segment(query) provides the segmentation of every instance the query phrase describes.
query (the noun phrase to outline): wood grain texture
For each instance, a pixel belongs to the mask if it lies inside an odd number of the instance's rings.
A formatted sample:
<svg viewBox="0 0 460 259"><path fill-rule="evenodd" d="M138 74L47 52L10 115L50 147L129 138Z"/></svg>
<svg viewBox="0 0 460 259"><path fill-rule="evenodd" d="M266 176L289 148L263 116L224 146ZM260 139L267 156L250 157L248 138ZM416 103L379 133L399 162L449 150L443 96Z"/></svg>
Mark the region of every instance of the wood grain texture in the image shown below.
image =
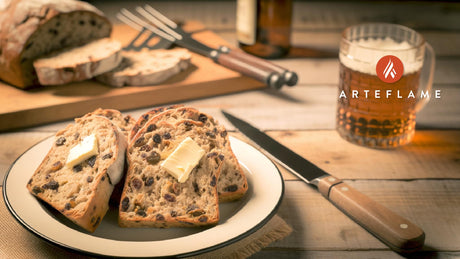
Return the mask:
<svg viewBox="0 0 460 259"><path fill-rule="evenodd" d="M358 180L345 182L377 202L411 221L422 228L425 232L426 236L424 251L459 251L460 247L460 189L460 181L426 180L402 181L388 180ZM278 213L294 229L293 233L283 240L272 244L271 248L283 249L340 251L345 250L390 250L386 246L345 215L323 197L315 188L300 181L287 181L285 196Z"/></svg>
<svg viewBox="0 0 460 259"><path fill-rule="evenodd" d="M336 105L339 93L335 85L299 85L294 87L285 87L278 91L267 89L217 96L212 98L186 101L184 104L199 108L213 115L229 129L235 129L220 113L220 109L224 109L236 116L245 120L262 130L310 130L335 129L336 119ZM460 105L457 105L457 100L460 95L460 88L453 85L439 86L434 87L442 91L441 99L432 99L422 111L417 114L417 128L426 129L460 129Z"/></svg>
<svg viewBox="0 0 460 259"><path fill-rule="evenodd" d="M420 252L409 255L404 255L396 253L392 251L381 251L383 250L370 251L366 250L362 251L310 251L290 249L285 249L267 248L250 257L253 259L264 259L268 258L287 259L295 258L300 259L307 259L311 258L328 259L346 258L361 259L377 258L388 259L402 259L406 258L423 259L435 258L440 259L455 259L460 257L460 253L458 252L425 251Z"/></svg>
<svg viewBox="0 0 460 259"><path fill-rule="evenodd" d="M414 252L422 249L424 243L425 237L423 230L407 219L393 212L381 204L376 202L354 188L333 176L329 176L320 179L318 185L318 189L321 194L335 205L339 209L351 218L357 223L387 245L393 250L397 252Z"/></svg>
<svg viewBox="0 0 460 259"><path fill-rule="evenodd" d="M336 102L338 94L336 85L323 85L309 86L297 85L299 86L283 88L280 92L269 89L226 94L209 98L204 98L178 102L198 108L214 116L230 129L235 129L223 117L220 113L220 109L226 109L233 114L246 120L263 130L278 130L335 129ZM439 87L443 94L441 99L433 99L428 104L417 116L417 127L428 129L447 129L460 128L460 105L456 105L457 98L460 94L460 88L451 85ZM142 109L134 110L127 108L123 111L137 117L146 111L157 105L151 104ZM154 100L161 97L146 96L144 101ZM92 104L108 108L110 104L103 105L98 103ZM80 109L77 116L81 115L88 111ZM60 116L63 111L57 110L54 115ZM9 121L0 120L0 126ZM139 101L135 97L130 100ZM112 105L123 105L124 101L121 103ZM33 120L32 114L28 119ZM39 117L39 112L34 115ZM175 103L171 101L167 103Z"/></svg>
<svg viewBox="0 0 460 259"><path fill-rule="evenodd" d="M46 138L50 136L54 135L55 132L22 132L20 133L4 133L0 135L0 147L2 147L0 153L0 185L3 185L4 176L14 161L22 154L27 150L37 143Z"/></svg>
<svg viewBox="0 0 460 259"><path fill-rule="evenodd" d="M313 130L311 131L267 131L269 135L329 173L342 179L439 179L443 178L454 179L460 179L460 131L450 130L446 131L426 130L417 131L413 142L407 146L393 150L378 150L361 147L343 140L334 130ZM40 131L35 131L16 133L5 133L0 136L0 145L9 148L1 149L0 156L0 180L12 162L27 149L44 138L52 135L58 130L65 127L70 121L48 126L40 127ZM282 173L285 180L295 180L299 179L278 164L278 167ZM252 143L240 133L231 132L232 135L249 143Z"/></svg>
<svg viewBox="0 0 460 259"><path fill-rule="evenodd" d="M291 39L293 48L290 53L290 58L334 58L338 57L338 53L341 34L339 30L333 31L320 31L316 30L312 31L305 30L303 31L293 31ZM434 49L438 60L445 60L460 56L460 49L457 47L460 43L460 33L453 31L435 31L430 30L421 32L426 41L430 43ZM218 32L220 36L233 45L237 44L234 31L232 30L223 30Z"/></svg>
<svg viewBox="0 0 460 259"><path fill-rule="evenodd" d="M443 178L460 179L460 132L455 130L450 131L428 131L418 130L412 143L398 149L390 150L384 150L372 149L352 144L343 139L334 131L278 131L268 132L269 135L318 166L332 175L342 179L439 179Z"/></svg>
<svg viewBox="0 0 460 259"><path fill-rule="evenodd" d="M418 30L457 30L460 26L456 21L460 17L457 3L451 3L431 1L422 3L408 1L388 2L361 2L335 1L332 5L330 1L293 1L293 18L292 22L294 30L299 31L339 31L348 26L364 22L385 22L402 24ZM175 0L177 1L156 1L151 4L167 16L175 20L199 20L214 30L234 30L236 22L236 1L216 1L200 3L193 1ZM106 13L113 22L119 22L114 16L122 8L132 8L143 3L136 1L101 1L91 1Z"/></svg>

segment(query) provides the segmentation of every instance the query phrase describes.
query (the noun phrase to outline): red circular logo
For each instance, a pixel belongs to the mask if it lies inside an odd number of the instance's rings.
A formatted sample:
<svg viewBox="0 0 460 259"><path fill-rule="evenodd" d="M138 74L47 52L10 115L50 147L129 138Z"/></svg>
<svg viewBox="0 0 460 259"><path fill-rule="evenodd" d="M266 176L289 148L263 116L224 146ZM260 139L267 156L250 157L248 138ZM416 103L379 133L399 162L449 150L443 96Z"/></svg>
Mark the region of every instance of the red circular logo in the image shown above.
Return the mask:
<svg viewBox="0 0 460 259"><path fill-rule="evenodd" d="M384 82L389 83L393 83L398 81L402 76L404 72L404 67L402 61L397 57L392 55L389 55L382 57L378 62L376 66L376 72L378 77Z"/></svg>

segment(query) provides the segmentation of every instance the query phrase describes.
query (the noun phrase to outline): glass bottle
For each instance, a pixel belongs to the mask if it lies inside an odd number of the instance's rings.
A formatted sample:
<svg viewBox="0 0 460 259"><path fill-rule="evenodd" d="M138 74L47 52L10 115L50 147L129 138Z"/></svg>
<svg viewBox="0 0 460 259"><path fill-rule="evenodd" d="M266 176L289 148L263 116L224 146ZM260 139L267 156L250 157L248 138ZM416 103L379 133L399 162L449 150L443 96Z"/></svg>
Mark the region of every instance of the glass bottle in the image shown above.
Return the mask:
<svg viewBox="0 0 460 259"><path fill-rule="evenodd" d="M279 58L284 56L289 52L290 46L290 41L292 18L292 0L237 0L237 37L240 48L249 53L264 58Z"/></svg>

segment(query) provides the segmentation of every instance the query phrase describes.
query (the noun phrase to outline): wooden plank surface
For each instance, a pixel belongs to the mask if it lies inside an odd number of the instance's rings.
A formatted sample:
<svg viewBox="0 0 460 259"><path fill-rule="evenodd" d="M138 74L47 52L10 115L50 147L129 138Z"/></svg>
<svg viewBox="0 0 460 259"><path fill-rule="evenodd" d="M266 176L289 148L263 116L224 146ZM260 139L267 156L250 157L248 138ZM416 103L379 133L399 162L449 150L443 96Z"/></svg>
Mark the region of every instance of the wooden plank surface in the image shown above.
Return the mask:
<svg viewBox="0 0 460 259"><path fill-rule="evenodd" d="M225 68L202 56L192 53L192 65L185 71L159 85L138 87L112 88L91 80L64 85L44 87L26 91L15 88L0 82L0 130L5 130L34 125L42 123L53 122L78 116L101 106L119 109L131 109L161 104L169 102L177 102L201 97L210 96L264 87L262 83ZM197 39L214 46L219 45L226 45L227 43L215 34L209 31L199 31L194 35ZM114 28L113 37L124 42L129 41L137 32L125 25L119 25Z"/></svg>
<svg viewBox="0 0 460 259"><path fill-rule="evenodd" d="M420 131L416 132L414 139L409 145L393 150L381 150L362 147L343 140L335 131L280 131L268 132L271 136L321 168L338 178L349 179L460 179L460 131L456 130L448 131Z"/></svg>
<svg viewBox="0 0 460 259"><path fill-rule="evenodd" d="M423 229L426 235L424 251L460 251L460 216L460 181L426 180L403 181L363 180L345 182L376 201L413 222ZM328 250L332 251L349 250L389 250L386 246L346 216L333 205L325 200L323 196L312 187L300 181L287 181L285 197L279 211L279 215L289 223L294 230L292 234L286 238L271 245L272 248L307 250Z"/></svg>
<svg viewBox="0 0 460 259"><path fill-rule="evenodd" d="M343 140L334 130L290 131L268 131L267 134L305 158L330 174L345 180L404 180L427 179L460 179L460 130L423 130L417 131L412 143L398 149L390 150L381 150L362 147ZM292 174L281 165L276 163L285 180L299 180L299 178ZM246 142L251 144L250 140L240 133L232 133L232 135Z"/></svg>
<svg viewBox="0 0 460 259"><path fill-rule="evenodd" d="M361 251L351 251L347 250L341 251L326 251L322 250L314 251L274 248L267 248L250 257L253 259L265 259L269 258L286 259L290 259L294 258L301 259L307 259L311 258L320 259L333 259L342 258L365 259L373 258L392 259L414 258L417 259L429 258L444 259L455 259L460 257L460 253L458 252L425 251L408 255L403 255L390 251L383 251L379 250L371 251L367 250Z"/></svg>
<svg viewBox="0 0 460 259"><path fill-rule="evenodd" d="M233 126L228 123L220 113L220 109L225 109L239 117L250 122L262 130L310 130L335 129L336 119L336 105L339 93L336 85L300 85L295 87L285 88L280 91L275 91L268 89L225 95L207 99L187 101L185 104L200 108L214 116L228 128L233 130ZM441 90L442 94L441 99L432 99L417 115L417 128L423 129L453 129L460 128L460 105L456 104L460 94L460 88L456 85L436 85L432 88Z"/></svg>
<svg viewBox="0 0 460 259"><path fill-rule="evenodd" d="M402 24L420 30L432 29L445 30L458 30L460 26L457 21L460 17L458 10L458 3L454 3L431 1L395 1L374 1L370 2L362 1L293 1L293 15L292 19L293 29L297 31L339 31L348 26L364 22L385 22ZM170 18L177 20L192 19L201 21L214 30L234 30L236 22L236 1L211 1L203 1L199 2L193 1L176 0L174 1L153 1L148 3ZM105 12L113 22L119 22L114 16L122 8L133 8L144 3L139 1L126 1L98 0L91 2Z"/></svg>

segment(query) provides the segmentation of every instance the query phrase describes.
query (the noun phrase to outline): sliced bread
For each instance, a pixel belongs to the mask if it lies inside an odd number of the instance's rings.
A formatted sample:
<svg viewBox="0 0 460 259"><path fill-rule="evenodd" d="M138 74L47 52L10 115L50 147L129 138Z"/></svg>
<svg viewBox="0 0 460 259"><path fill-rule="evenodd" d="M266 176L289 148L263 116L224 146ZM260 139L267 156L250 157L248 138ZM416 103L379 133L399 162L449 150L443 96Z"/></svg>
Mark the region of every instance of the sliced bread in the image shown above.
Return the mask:
<svg viewBox="0 0 460 259"><path fill-rule="evenodd" d="M155 50L129 51L123 51L122 53L123 59L120 65L113 70L96 77L97 80L114 87L131 86L137 86L152 85L160 83L188 68L190 63L191 55L186 49L178 48L169 50L161 49Z"/></svg>
<svg viewBox="0 0 460 259"><path fill-rule="evenodd" d="M151 121L156 123L164 121L171 123L175 123L182 120L188 120L204 123L205 134L214 140L213 144L219 147L226 158L222 167L221 173L217 185L220 202L234 201L244 196L248 188L246 176L232 150L227 132L223 126L221 125L211 116L201 112L196 109L179 105L174 105L172 106L156 108L140 116L133 128L130 134L130 141L132 141L135 137L140 129L144 127L146 123Z"/></svg>
<svg viewBox="0 0 460 259"><path fill-rule="evenodd" d="M164 111L179 108L184 106L182 105L177 104L179 105L164 106L158 107L151 110L141 115L135 123L132 128L129 134L128 135L128 141L131 141L135 136L140 129L153 117Z"/></svg>
<svg viewBox="0 0 460 259"><path fill-rule="evenodd" d="M123 115L120 111L113 109L106 109L98 108L92 112L85 115L84 117L99 115L99 116L103 116L109 119L114 125L118 127L121 132L127 138L129 133L136 122L132 116L128 115ZM120 200L121 195L124 184L125 176L125 172L124 170L123 174L123 178L114 187L114 189L110 198L110 205L114 207L118 207ZM127 166L125 166L125 170L127 169Z"/></svg>
<svg viewBox="0 0 460 259"><path fill-rule="evenodd" d="M112 123L116 125L125 136L127 138L132 129L136 122L136 121L132 116L128 115L123 115L120 111L113 109L106 109L98 108L92 112L85 115L84 117L96 115L103 116L109 119Z"/></svg>
<svg viewBox="0 0 460 259"><path fill-rule="evenodd" d="M0 79L20 88L27 88L39 84L32 62L39 57L63 48L82 45L93 40L110 36L112 28L110 21L96 8L87 2L71 0L13 0L7 2L6 8L0 11Z"/></svg>
<svg viewBox="0 0 460 259"><path fill-rule="evenodd" d="M59 51L38 59L32 63L36 71L38 79L41 85L55 85L62 84L89 79L113 69L119 65L121 61L121 49L122 47L120 42L109 38L98 39L87 44L69 49L63 49Z"/></svg>
<svg viewBox="0 0 460 259"><path fill-rule="evenodd" d="M206 130L204 123L199 121L184 120L173 123L150 121L141 129L136 137L128 146L127 157L129 166L119 208L119 225L123 227L141 227L146 226L167 228L168 227L188 227L212 225L218 223L219 217L218 196L216 186L220 173L222 162L225 158L218 148L213 144L215 140L205 134ZM205 153L191 172L187 180L181 183L160 165L177 147L186 137L190 137Z"/></svg>
<svg viewBox="0 0 460 259"><path fill-rule="evenodd" d="M88 116L77 120L55 135L55 140L52 147L27 184L28 191L53 207L79 226L90 232L95 230L108 210L109 204L109 199L115 185L122 178L125 154L127 143L123 134L119 132L116 126L106 118L101 116ZM70 164L69 155L83 140L88 139L93 133L95 138L96 152L92 156L81 162Z"/></svg>

